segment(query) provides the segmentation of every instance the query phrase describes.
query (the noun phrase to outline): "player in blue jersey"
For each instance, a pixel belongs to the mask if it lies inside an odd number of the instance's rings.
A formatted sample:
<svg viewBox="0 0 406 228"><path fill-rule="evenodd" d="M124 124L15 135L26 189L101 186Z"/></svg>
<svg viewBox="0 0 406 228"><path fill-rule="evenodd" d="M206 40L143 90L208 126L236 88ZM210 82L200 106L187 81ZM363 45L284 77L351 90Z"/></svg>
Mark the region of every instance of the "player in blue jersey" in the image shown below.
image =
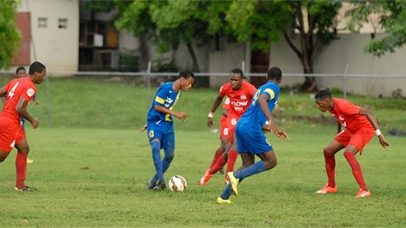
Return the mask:
<svg viewBox="0 0 406 228"><path fill-rule="evenodd" d="M147 182L147 190L164 190L166 186L164 178L164 173L169 167L174 157L175 141L175 136L172 116L176 117L184 122L187 116L185 112L179 111L180 112L172 111L177 101L182 96L182 91L186 91L191 88L195 80L192 72L188 70L184 70L179 73L178 79L173 82L166 82L159 87L156 93L151 107L148 113L147 120L147 124L140 129L141 133L147 128L147 135L151 145L153 162L155 167L156 172L152 179ZM164 151L164 157L162 161L160 152L162 148Z"/></svg>
<svg viewBox="0 0 406 228"><path fill-rule="evenodd" d="M277 160L273 148L263 133L268 131L273 133L283 140L289 140L288 135L283 131L276 128L271 112L272 112L278 100L280 89L279 85L282 80L282 71L276 67L272 67L267 74L268 82L257 89L250 106L240 118L237 123L236 128L235 135L237 139L237 151L241 156L243 164L237 171L227 173L230 182L226 187L224 191L217 199L217 204L231 204L230 198L231 194L238 195L237 186L243 179L258 173L274 168L277 164ZM255 156L257 156L262 160L255 163Z"/></svg>

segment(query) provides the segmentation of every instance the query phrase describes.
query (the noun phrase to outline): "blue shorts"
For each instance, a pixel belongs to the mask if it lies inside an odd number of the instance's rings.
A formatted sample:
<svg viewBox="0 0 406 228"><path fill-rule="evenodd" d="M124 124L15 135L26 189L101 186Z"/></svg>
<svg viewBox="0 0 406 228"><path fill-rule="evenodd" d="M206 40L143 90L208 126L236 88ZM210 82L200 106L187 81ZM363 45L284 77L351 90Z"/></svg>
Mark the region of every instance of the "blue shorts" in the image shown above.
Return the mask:
<svg viewBox="0 0 406 228"><path fill-rule="evenodd" d="M244 153L248 152L252 154L260 154L268 152L272 150L273 150L273 148L270 143L262 132L262 129L256 129L251 126L246 125L238 122L236 127L236 131L235 133L237 140L237 151L240 153Z"/></svg>
<svg viewBox="0 0 406 228"><path fill-rule="evenodd" d="M173 122L168 122L162 121L157 124L156 122L152 123L147 122L147 133L150 143L155 139L159 139L161 143L161 149L174 148L175 148L175 135L173 126Z"/></svg>

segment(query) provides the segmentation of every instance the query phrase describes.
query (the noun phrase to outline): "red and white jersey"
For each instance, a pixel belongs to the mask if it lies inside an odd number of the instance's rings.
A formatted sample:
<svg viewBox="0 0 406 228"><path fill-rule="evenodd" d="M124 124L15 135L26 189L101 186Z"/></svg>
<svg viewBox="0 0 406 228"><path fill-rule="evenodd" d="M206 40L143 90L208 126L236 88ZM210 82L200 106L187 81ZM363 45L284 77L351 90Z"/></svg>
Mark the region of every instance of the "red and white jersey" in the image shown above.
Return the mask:
<svg viewBox="0 0 406 228"><path fill-rule="evenodd" d="M252 98L256 91L256 87L251 84L247 82L242 82L242 87L238 90L234 90L231 85L231 83L227 83L223 85L220 89L219 94L222 97L227 96L230 100L230 106L228 114L228 116L235 116L240 117L250 105Z"/></svg>
<svg viewBox="0 0 406 228"><path fill-rule="evenodd" d="M230 109L230 98L229 100L228 96L223 104L222 108L228 110Z"/></svg>
<svg viewBox="0 0 406 228"><path fill-rule="evenodd" d="M371 124L367 118L367 117L359 115L360 107L355 105L349 101L344 99L333 98L334 103L334 107L333 110L329 110L329 111L341 124L343 126L347 129L352 133L356 132L358 129L365 128L373 128L372 124Z"/></svg>
<svg viewBox="0 0 406 228"><path fill-rule="evenodd" d="M2 110L0 114L0 118L6 117L16 123L20 123L20 114L16 111L16 107L20 99L23 98L29 102L31 101L34 96L36 92L36 87L29 76L24 77L11 80L4 88L6 89L7 93L5 103Z"/></svg>

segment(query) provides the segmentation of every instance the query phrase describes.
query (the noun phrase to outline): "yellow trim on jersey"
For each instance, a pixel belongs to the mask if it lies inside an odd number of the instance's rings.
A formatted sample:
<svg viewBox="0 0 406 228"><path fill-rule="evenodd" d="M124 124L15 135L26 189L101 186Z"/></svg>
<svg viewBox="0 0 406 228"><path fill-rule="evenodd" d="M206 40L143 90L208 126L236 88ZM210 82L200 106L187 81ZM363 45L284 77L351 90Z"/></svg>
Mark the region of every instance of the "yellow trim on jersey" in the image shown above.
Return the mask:
<svg viewBox="0 0 406 228"><path fill-rule="evenodd" d="M273 90L268 88L266 90L265 88L264 94L265 92L268 93L270 95L270 99L273 99L275 96L275 94Z"/></svg>
<svg viewBox="0 0 406 228"><path fill-rule="evenodd" d="M165 102L165 100L157 96L156 95L155 101L161 104L164 104Z"/></svg>

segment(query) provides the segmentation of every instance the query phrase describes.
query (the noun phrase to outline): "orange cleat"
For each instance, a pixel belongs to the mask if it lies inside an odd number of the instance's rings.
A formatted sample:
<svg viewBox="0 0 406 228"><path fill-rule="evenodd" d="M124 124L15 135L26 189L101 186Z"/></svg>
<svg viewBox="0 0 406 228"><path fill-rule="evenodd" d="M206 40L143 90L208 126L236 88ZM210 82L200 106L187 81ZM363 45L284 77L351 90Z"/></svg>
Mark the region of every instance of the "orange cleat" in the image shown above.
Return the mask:
<svg viewBox="0 0 406 228"><path fill-rule="evenodd" d="M370 197L371 195L372 194L368 191L367 191L360 189L357 193L355 197L358 198Z"/></svg>
<svg viewBox="0 0 406 228"><path fill-rule="evenodd" d="M202 186L206 185L209 180L210 180L213 175L209 173L209 169L207 170L206 171L204 175L200 180L200 182L199 182L201 186Z"/></svg>
<svg viewBox="0 0 406 228"><path fill-rule="evenodd" d="M328 184L326 184L323 188L317 191L316 190L316 194L327 194L336 193L337 191L337 186L333 187L328 186Z"/></svg>

